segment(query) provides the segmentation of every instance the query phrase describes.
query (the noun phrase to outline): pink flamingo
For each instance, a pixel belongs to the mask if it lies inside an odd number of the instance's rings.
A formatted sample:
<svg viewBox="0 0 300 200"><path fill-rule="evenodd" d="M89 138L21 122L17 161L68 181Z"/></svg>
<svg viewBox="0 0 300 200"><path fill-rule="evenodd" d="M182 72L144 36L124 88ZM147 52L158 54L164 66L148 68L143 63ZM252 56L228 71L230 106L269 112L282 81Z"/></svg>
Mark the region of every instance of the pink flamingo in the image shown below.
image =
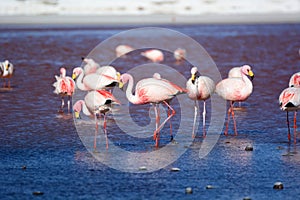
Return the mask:
<svg viewBox="0 0 300 200"><path fill-rule="evenodd" d="M140 80L136 85L135 90L135 95L132 94L133 84L134 81L132 76L128 73L121 75L121 83L126 84L128 81L128 86L126 90L126 96L129 101L134 104L147 104L149 103L154 105L156 118L156 128L154 132L154 139L156 142L156 148L159 144L159 132L167 121L169 121L175 114L175 110L170 106L168 102L172 99L179 94L186 93L186 90L175 84L171 82L164 79L162 80L155 78L148 78ZM160 116L159 115L158 104L163 103L173 112L164 120L164 122L159 125Z"/></svg>
<svg viewBox="0 0 300 200"><path fill-rule="evenodd" d="M53 85L55 88L54 93L55 93L61 96L62 100L61 106L59 110L60 113L63 113L63 109L65 104L64 101L64 97L67 96L68 98L67 104L68 108L68 112L70 112L70 100L75 90L75 84L74 80L70 77L66 76L66 69L62 67L61 69L60 67L60 76L55 76L56 81Z"/></svg>
<svg viewBox="0 0 300 200"><path fill-rule="evenodd" d="M95 90L99 90L109 88L114 86L119 83L119 82L118 78L112 77L108 75L104 74L90 73L92 74L85 75L85 74L84 70L80 67L76 67L78 68L74 68L72 78L75 79L76 79L76 84L78 88L79 89L85 91Z"/></svg>
<svg viewBox="0 0 300 200"><path fill-rule="evenodd" d="M175 60L179 62L185 59L186 57L186 50L181 48L177 48L174 52L174 58L177 59Z"/></svg>
<svg viewBox="0 0 300 200"><path fill-rule="evenodd" d="M279 102L281 110L286 111L287 113L287 118L288 134L288 138L289 142L291 140L289 123L288 112L290 111L294 111L294 143L296 143L297 131L296 118L297 114L297 110L300 109L300 88L294 87L291 87L284 89L281 93L279 97Z"/></svg>
<svg viewBox="0 0 300 200"><path fill-rule="evenodd" d="M162 62L164 60L164 56L162 51L155 49L151 49L153 50L148 50L141 53L141 55L147 58L153 62Z"/></svg>
<svg viewBox="0 0 300 200"><path fill-rule="evenodd" d="M106 115L110 110L111 112L111 104L114 103L120 104L120 103L110 92L103 90L99 90L95 91L92 91L88 92L84 99L85 100L79 100L74 104L73 109L75 113L75 118L78 119L80 118L80 113L82 110L84 114L91 117L94 117L95 121L95 129L94 146L94 150L96 150L97 144L96 140L98 131L98 123L97 116L103 115L103 129L105 134L106 140L106 148L108 148L107 129L106 131L107 124L106 119Z"/></svg>
<svg viewBox="0 0 300 200"><path fill-rule="evenodd" d="M119 57L124 56L128 53L135 50L134 49L134 48L128 45L119 45L115 48L116 56L117 57Z"/></svg>
<svg viewBox="0 0 300 200"><path fill-rule="evenodd" d="M14 68L13 64L7 60L4 60L6 61L0 63L0 77L3 78L4 78L4 84L3 87L6 87L6 81L5 79L9 79L8 80L7 83L8 81L7 87L9 88L11 87L10 82L10 78L13 76Z"/></svg>
<svg viewBox="0 0 300 200"><path fill-rule="evenodd" d="M254 75L249 65L245 65L240 68L242 76L241 78L228 78L221 81L216 85L216 93L224 99L230 101L230 108L228 111L228 115L225 132L224 133L226 136L228 133L228 127L230 119L230 112L231 114L233 119L234 125L234 129L235 135L237 135L236 122L235 123L233 104L236 101L245 101L251 94L253 90L253 88L252 81L246 76L248 75L252 80L254 76Z"/></svg>
<svg viewBox="0 0 300 200"><path fill-rule="evenodd" d="M88 58L82 57L82 59L86 64L84 67L83 66L84 70L85 75L91 74L96 72L96 71L100 66L99 64L95 62L92 58Z"/></svg>
<svg viewBox="0 0 300 200"><path fill-rule="evenodd" d="M300 85L300 72L296 72L298 73L293 74L290 79L289 82L289 87L298 87L299 89Z"/></svg>
<svg viewBox="0 0 300 200"><path fill-rule="evenodd" d="M210 78L206 76L199 76L197 67L193 67L191 70L191 78L187 81L186 85L188 92L188 97L193 100L194 100L195 103L194 107L195 111L194 112L194 120L192 133L192 137L195 137L195 126L197 114L197 100L203 100L203 114L202 112L203 118L203 137L207 136L206 135L205 121L206 117L206 100L210 98L211 94L213 93L215 89L215 85L214 81Z"/></svg>

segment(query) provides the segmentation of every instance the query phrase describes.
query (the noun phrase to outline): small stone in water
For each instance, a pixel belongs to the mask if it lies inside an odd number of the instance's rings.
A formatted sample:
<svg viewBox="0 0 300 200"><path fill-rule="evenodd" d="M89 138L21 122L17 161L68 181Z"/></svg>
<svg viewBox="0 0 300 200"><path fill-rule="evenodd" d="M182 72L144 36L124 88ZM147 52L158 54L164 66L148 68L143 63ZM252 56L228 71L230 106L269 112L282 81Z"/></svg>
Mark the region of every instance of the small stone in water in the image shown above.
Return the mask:
<svg viewBox="0 0 300 200"><path fill-rule="evenodd" d="M36 195L43 195L44 193L40 191L35 191L31 194Z"/></svg>
<svg viewBox="0 0 300 200"><path fill-rule="evenodd" d="M24 170L27 168L24 164L21 168Z"/></svg>
<svg viewBox="0 0 300 200"><path fill-rule="evenodd" d="M215 188L211 185L208 185L207 184L206 189L212 189Z"/></svg>
<svg viewBox="0 0 300 200"><path fill-rule="evenodd" d="M145 166L140 166L142 167L139 167L139 170L143 171L141 170L147 170L147 167Z"/></svg>
<svg viewBox="0 0 300 200"><path fill-rule="evenodd" d="M243 200L251 200L251 198L249 197L244 197Z"/></svg>
<svg viewBox="0 0 300 200"><path fill-rule="evenodd" d="M245 148L245 151L253 151L253 146L249 145L248 144Z"/></svg>
<svg viewBox="0 0 300 200"><path fill-rule="evenodd" d="M175 167L174 167L170 169L172 170L171 171L175 172L180 171L180 169Z"/></svg>
<svg viewBox="0 0 300 200"><path fill-rule="evenodd" d="M279 190L283 189L283 183L281 182L275 182L273 188L274 189L278 189Z"/></svg>
<svg viewBox="0 0 300 200"><path fill-rule="evenodd" d="M187 187L185 190L185 193L188 194L192 194L193 192L192 188L191 187Z"/></svg>

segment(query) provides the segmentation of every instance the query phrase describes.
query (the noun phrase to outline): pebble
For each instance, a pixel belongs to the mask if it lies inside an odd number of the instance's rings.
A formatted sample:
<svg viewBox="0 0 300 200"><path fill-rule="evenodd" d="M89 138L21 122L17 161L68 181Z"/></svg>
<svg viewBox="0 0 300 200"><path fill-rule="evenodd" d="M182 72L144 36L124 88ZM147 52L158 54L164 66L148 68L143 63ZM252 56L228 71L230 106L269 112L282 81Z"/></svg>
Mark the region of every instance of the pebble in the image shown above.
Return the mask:
<svg viewBox="0 0 300 200"><path fill-rule="evenodd" d="M274 189L280 190L283 189L283 183L281 182L275 182L273 188Z"/></svg>
<svg viewBox="0 0 300 200"><path fill-rule="evenodd" d="M34 195L43 195L44 193L40 191L35 191L31 193Z"/></svg>
<svg viewBox="0 0 300 200"><path fill-rule="evenodd" d="M188 187L185 189L185 193L188 194L192 194L193 192L193 191L192 187Z"/></svg>
<svg viewBox="0 0 300 200"><path fill-rule="evenodd" d="M251 198L249 197L244 197L243 200L251 200Z"/></svg>
<svg viewBox="0 0 300 200"><path fill-rule="evenodd" d="M249 145L248 144L245 148L245 151L253 151L253 146Z"/></svg>
<svg viewBox="0 0 300 200"><path fill-rule="evenodd" d="M26 170L27 167L24 165L21 167L21 169Z"/></svg>
<svg viewBox="0 0 300 200"><path fill-rule="evenodd" d="M207 184L206 189L212 189L215 188L211 185L208 185Z"/></svg>
<svg viewBox="0 0 300 200"><path fill-rule="evenodd" d="M142 166L138 168L140 169L138 170L142 171L147 170L147 167L146 166Z"/></svg>
<svg viewBox="0 0 300 200"><path fill-rule="evenodd" d="M173 167L174 168L171 168L172 173L173 172L177 172L180 171L180 168Z"/></svg>

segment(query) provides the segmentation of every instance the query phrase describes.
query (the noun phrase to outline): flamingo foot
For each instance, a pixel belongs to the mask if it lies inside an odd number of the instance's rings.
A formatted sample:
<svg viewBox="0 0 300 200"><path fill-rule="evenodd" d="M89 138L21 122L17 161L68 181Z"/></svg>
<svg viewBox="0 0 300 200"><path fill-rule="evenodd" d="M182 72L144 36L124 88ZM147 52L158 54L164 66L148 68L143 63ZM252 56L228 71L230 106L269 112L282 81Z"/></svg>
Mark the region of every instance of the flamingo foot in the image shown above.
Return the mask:
<svg viewBox="0 0 300 200"><path fill-rule="evenodd" d="M59 114L63 114L64 113L63 109L59 109L58 112Z"/></svg>

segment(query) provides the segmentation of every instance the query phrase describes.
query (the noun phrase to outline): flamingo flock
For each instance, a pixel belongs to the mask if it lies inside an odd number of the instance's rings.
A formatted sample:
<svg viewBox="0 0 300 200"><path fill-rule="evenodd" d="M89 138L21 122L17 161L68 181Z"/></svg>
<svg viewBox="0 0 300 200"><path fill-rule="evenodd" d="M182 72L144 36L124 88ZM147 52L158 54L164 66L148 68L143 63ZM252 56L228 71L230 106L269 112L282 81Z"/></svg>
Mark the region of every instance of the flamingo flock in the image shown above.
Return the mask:
<svg viewBox="0 0 300 200"><path fill-rule="evenodd" d="M136 105L149 104L154 107L155 115L155 128L153 131L153 138L155 142L155 146L159 148L160 132L168 121L170 126L170 139L173 140L172 127L171 120L176 113L170 101L178 95L186 94L188 99L194 102L194 113L193 126L191 135L194 139L197 134L197 129L196 124L198 113L198 102L203 100L202 125L202 136L206 138L206 101L215 93L225 100L229 102L229 106L225 128L224 135L228 135L229 125L232 117L234 135L238 135L237 124L235 119L234 102L242 102L247 100L253 92L253 82L254 74L250 65L245 65L233 68L228 72L228 77L216 83L209 77L200 75L196 66L190 69L191 76L187 81L185 87L180 86L175 83L161 77L160 73L155 73L147 78L141 79L134 85L134 77L128 73L121 74L112 66L101 66L91 58L82 58L85 67L74 67L72 77L66 76L66 68L60 68L60 76L55 76L56 81L53 85L55 88L54 92L61 96L62 100L59 112L63 112L64 106L64 98L68 96L68 112L70 112L70 99L76 88L86 92L84 99L76 101L73 106L74 115L76 119L81 119L81 112L95 120L95 129L94 148L96 151L97 145L96 141L98 130L98 118L103 117L103 127L106 140L106 148L108 148L108 142L106 129L107 125L106 119L107 115L112 109L112 104L121 104L121 102L115 98L111 92L112 88L118 85L120 89L126 84L128 85L125 92L125 95L129 102ZM296 121L297 110L300 109L300 72L295 74L290 78L289 87L283 90L279 97L280 109L287 112L288 136L288 140L291 140L288 114L289 110L294 112L294 142L296 143L297 128ZM153 62L161 62L165 59L162 51L155 49L150 49L140 54ZM116 49L116 55L123 58L128 53L136 49L128 45L119 45ZM174 51L174 58L178 63L186 58L186 49L179 48ZM168 111L168 116L162 123L160 113L159 104L164 105ZM7 68L1 67L1 71L2 75Z"/></svg>

